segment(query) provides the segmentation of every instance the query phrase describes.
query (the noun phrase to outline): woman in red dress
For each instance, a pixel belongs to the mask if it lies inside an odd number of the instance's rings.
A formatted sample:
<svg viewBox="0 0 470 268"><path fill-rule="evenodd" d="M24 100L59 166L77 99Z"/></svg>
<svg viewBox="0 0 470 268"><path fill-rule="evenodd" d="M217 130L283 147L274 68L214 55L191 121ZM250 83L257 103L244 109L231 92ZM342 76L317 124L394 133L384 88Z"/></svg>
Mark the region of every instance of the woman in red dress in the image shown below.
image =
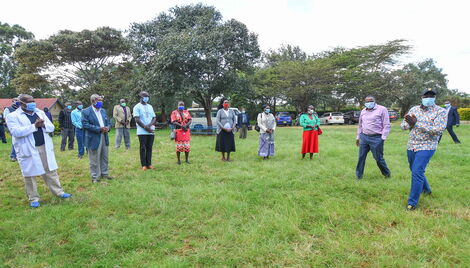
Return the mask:
<svg viewBox="0 0 470 268"><path fill-rule="evenodd" d="M180 165L181 163L180 156L181 152L185 152L185 162L189 165L190 140L190 129L189 127L191 123L192 119L190 113L185 109L183 100L178 103L178 108L172 112L171 117L171 122L175 127L175 137L177 160L177 164Z"/></svg>

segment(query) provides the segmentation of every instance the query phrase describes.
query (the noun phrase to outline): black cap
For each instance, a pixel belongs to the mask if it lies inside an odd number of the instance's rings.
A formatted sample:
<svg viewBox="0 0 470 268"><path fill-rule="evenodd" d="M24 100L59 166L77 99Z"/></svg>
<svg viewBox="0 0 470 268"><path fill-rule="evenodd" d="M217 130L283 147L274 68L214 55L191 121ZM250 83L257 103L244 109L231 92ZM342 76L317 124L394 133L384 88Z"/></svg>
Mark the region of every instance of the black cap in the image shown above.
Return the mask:
<svg viewBox="0 0 470 268"><path fill-rule="evenodd" d="M435 95L437 95L437 91L435 89L429 88L427 88L423 90L421 95L424 96L426 94L431 93Z"/></svg>

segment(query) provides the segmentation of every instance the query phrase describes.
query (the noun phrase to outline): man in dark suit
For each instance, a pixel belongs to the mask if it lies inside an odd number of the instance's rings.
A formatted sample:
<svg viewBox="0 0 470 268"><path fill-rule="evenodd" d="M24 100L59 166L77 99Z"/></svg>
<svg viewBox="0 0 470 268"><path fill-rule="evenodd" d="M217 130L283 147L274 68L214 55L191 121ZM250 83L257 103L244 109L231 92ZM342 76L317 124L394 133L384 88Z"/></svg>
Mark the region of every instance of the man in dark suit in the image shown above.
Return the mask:
<svg viewBox="0 0 470 268"><path fill-rule="evenodd" d="M90 98L92 105L82 111L82 125L85 136L85 147L88 148L89 162L92 183L96 183L100 181L100 178L113 179L109 176L108 167L108 148L109 144L108 133L110 129L110 122L103 107L103 98L97 94L93 94Z"/></svg>
<svg viewBox="0 0 470 268"><path fill-rule="evenodd" d="M242 139L246 139L247 137L247 133L250 122L250 121L249 117L244 108L242 108L240 113L238 114L237 125L238 130L239 128L240 134L239 138Z"/></svg>
<svg viewBox="0 0 470 268"><path fill-rule="evenodd" d="M459 144L461 143L453 130L453 126L459 127L460 123L460 118L456 107L451 106L451 105L450 101L445 101L445 107L447 111L447 126L446 128L449 133L451 136L455 144ZM439 139L439 143L442 137L442 135Z"/></svg>

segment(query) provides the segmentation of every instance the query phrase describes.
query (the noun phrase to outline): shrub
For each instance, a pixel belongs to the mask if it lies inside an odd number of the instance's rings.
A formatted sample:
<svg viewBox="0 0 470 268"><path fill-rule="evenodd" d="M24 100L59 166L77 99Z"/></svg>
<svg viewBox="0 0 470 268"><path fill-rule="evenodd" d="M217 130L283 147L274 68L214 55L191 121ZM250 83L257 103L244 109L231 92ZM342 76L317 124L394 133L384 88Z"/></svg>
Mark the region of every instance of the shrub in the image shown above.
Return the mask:
<svg viewBox="0 0 470 268"><path fill-rule="evenodd" d="M460 120L470 120L470 108L459 108L458 111L460 118Z"/></svg>
<svg viewBox="0 0 470 268"><path fill-rule="evenodd" d="M54 131L53 134L55 135L59 135L61 134L61 130L60 129L58 120L54 120L53 122L55 129L54 127Z"/></svg>

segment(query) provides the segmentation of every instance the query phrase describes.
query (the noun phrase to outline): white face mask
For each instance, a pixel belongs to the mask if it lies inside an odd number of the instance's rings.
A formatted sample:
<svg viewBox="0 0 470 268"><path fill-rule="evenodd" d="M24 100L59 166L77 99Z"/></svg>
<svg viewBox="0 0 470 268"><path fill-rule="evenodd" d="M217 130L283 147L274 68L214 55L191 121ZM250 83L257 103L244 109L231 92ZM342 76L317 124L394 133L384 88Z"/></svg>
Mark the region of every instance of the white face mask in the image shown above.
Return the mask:
<svg viewBox="0 0 470 268"><path fill-rule="evenodd" d="M450 107L452 105L449 103L445 103L445 107Z"/></svg>
<svg viewBox="0 0 470 268"><path fill-rule="evenodd" d="M308 114L313 114L314 110L310 109L308 110Z"/></svg>

